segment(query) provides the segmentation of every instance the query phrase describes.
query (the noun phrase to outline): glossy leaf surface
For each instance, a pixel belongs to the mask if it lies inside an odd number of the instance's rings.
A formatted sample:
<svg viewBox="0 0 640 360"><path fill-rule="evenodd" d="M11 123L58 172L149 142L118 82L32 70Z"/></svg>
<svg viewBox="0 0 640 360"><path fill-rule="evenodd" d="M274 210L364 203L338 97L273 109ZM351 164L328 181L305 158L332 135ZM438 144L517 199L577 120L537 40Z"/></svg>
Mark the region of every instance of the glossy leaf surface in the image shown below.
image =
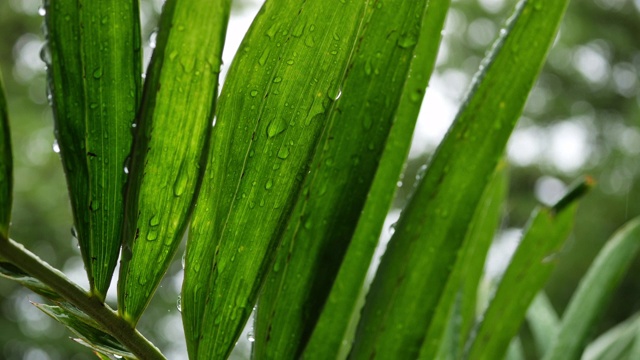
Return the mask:
<svg viewBox="0 0 640 360"><path fill-rule="evenodd" d="M165 3L160 21L156 47L147 72L142 102L136 126L136 135L130 167L130 180L127 191L124 239L118 291L119 312L131 323L136 323L170 264L184 233L201 180L215 108L222 51L230 7L229 0L170 0Z"/></svg>
<svg viewBox="0 0 640 360"><path fill-rule="evenodd" d="M273 0L265 3L246 36L229 71L220 99L220 105L213 133L209 162L189 233L182 299L183 318L190 356L194 359L224 358L231 350L254 305L258 291L273 260L273 256L303 182L310 172L309 161L324 145L317 145L323 133L327 133L332 113L338 111L337 103L362 24L366 1L343 1L329 7L325 1Z"/></svg>
<svg viewBox="0 0 640 360"><path fill-rule="evenodd" d="M411 137L418 111L436 56L448 1L432 2L427 10L427 1L386 1L383 6L370 1L365 10L364 22L341 89L341 95L327 119L327 126L310 166L311 174L306 178L285 231L275 263L260 297L255 327L256 339L254 353L257 358L298 358L314 330L358 221L391 129L401 125L403 140ZM348 274L355 280L348 290L351 297L339 295L344 308L335 311L336 294L326 314L338 322L330 329L321 330L314 335L321 345L313 344L305 351L304 358L332 358L336 357L366 271ZM400 158L380 171L388 171L385 196L381 197L379 190L370 201L380 201L379 207L385 214L398 179L409 145L405 140L399 149L394 148ZM381 232L383 220L372 225L374 236ZM370 257L361 265L368 265Z"/></svg>
<svg viewBox="0 0 640 360"><path fill-rule="evenodd" d="M483 63L465 103L432 160L411 201L401 216L367 297L351 357L355 359L388 358L415 358L418 354L453 265L478 202L504 150L505 145L523 107L528 94L541 68L548 50L553 40L566 5L565 1L543 1L520 2L512 19L491 52ZM526 42L531 46L520 46Z"/></svg>
<svg viewBox="0 0 640 360"><path fill-rule="evenodd" d="M81 5L72 0L45 1L47 41L41 55L48 67L49 84L56 128L56 136L67 178L77 236L93 294L100 299L104 299L115 267L120 249L124 207L125 162L130 153L132 140L131 129L138 105L141 80L140 39L138 2L129 0L86 1Z"/></svg>

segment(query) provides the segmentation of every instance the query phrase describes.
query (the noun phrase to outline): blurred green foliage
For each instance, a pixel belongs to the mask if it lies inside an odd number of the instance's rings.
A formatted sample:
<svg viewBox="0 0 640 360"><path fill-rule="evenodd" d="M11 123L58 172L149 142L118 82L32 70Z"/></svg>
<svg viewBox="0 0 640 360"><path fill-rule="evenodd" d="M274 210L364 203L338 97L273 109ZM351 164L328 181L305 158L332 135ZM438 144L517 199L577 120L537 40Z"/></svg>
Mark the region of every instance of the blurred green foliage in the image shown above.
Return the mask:
<svg viewBox="0 0 640 360"><path fill-rule="evenodd" d="M553 202L569 182L580 173L591 174L599 185L581 204L574 232L547 289L555 309L562 313L579 280L608 237L626 221L640 213L640 123L640 0L575 0L570 6L558 39L512 139L508 154L512 164L510 198L503 229L521 228L536 201ZM70 209L62 169L54 149L53 123L45 89L44 65L38 56L43 43L38 0L9 0L0 2L0 68L4 76L12 125L15 172L15 193L11 235L49 263L62 270L75 281L86 284L76 240L72 237ZM514 0L454 1L449 15L433 87L441 89L443 102L459 102L484 53L497 35ZM26 301L40 301L38 296L8 281L1 281L0 289L0 359L91 359L95 357L83 347L65 339L71 335ZM170 359L184 352L180 319L177 315L176 302L182 277L180 263L177 259L140 324L140 330L154 340ZM598 333L610 327L640 310L640 259L636 259L600 323ZM402 204L407 197L419 168L428 158L434 137L421 138L418 133L416 148L428 150L413 156L407 167L397 204ZM148 40L161 7L161 0L142 1L143 37ZM447 114L437 114L426 119L425 128L447 122ZM245 8L260 1L237 1L235 11L240 14Z"/></svg>

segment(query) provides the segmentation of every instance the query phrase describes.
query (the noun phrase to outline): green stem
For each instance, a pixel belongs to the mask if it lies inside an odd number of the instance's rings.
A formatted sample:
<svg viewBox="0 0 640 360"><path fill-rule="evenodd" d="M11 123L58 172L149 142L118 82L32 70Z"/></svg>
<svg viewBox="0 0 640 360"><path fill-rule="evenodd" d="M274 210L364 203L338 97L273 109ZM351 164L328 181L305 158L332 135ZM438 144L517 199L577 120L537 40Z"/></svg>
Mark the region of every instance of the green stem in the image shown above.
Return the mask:
<svg viewBox="0 0 640 360"><path fill-rule="evenodd" d="M42 260L15 241L0 236L0 255L30 275L44 283L61 296L103 326L106 331L115 338L138 358L144 360L167 360L160 351L150 342L106 304L96 298L92 297L77 285L69 280L65 275Z"/></svg>

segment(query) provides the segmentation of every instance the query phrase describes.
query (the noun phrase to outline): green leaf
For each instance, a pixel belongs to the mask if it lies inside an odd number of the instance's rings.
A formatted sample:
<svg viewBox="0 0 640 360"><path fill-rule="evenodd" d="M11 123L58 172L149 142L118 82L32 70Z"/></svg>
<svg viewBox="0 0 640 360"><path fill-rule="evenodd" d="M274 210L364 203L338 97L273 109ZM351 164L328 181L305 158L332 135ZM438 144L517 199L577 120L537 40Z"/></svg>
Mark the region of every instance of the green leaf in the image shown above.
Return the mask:
<svg viewBox="0 0 640 360"><path fill-rule="evenodd" d="M544 358L545 360L560 359L579 359L589 339L590 333L604 307L622 278L640 248L640 218L635 218L618 230L601 251L581 281L568 306L563 316L557 336L551 349Z"/></svg>
<svg viewBox="0 0 640 360"><path fill-rule="evenodd" d="M526 358L524 354L524 350L523 347L522 342L519 337L514 337L512 341L510 342L505 359L506 360L525 360Z"/></svg>
<svg viewBox="0 0 640 360"><path fill-rule="evenodd" d="M637 313L628 319L605 332L587 346L584 353L581 358L583 360L602 360L637 359L640 353L634 353L634 345L638 343L636 339L640 336L640 314Z"/></svg>
<svg viewBox="0 0 640 360"><path fill-rule="evenodd" d="M478 202L504 150L505 145L523 107L528 93L536 79L555 35L567 1L543 0L532 2L521 2L514 16L483 64L464 105L431 162L410 203L403 212L377 273L367 298L351 355L354 359L387 358L413 358L417 356L457 255Z"/></svg>
<svg viewBox="0 0 640 360"><path fill-rule="evenodd" d="M273 263L274 251L285 228L291 211L309 171L315 172L308 166L315 152L321 152L324 144L318 145L322 133L329 130L331 114L340 110L335 100L341 97L341 90L363 21L366 2L354 1L336 2L334 7L319 1L272 0L265 3L246 36L231 67L221 95L217 122L213 132L210 160L189 233L182 299L183 318L190 356L196 358L224 357L232 348L251 311L267 270Z"/></svg>
<svg viewBox="0 0 640 360"><path fill-rule="evenodd" d="M230 0L170 0L165 3L160 21L156 47L147 73L141 107L139 112L127 191L124 239L118 291L119 312L133 324L137 322L166 271L177 249L186 227L201 180L202 169L205 165L210 132L215 109L222 50L230 8Z"/></svg>
<svg viewBox="0 0 640 360"><path fill-rule="evenodd" d="M453 358L461 358L458 354L462 351L465 340L476 320L477 298L478 289L486 258L501 217L504 201L507 195L508 181L505 162L499 164L493 177L483 194L473 216L471 223L468 228L464 243L440 300L434 317L420 352L419 359L434 359L439 354L444 354ZM447 339L449 325L454 321L458 323L457 337L453 339ZM452 348L444 352L443 347ZM458 310L454 311L457 306Z"/></svg>
<svg viewBox="0 0 640 360"><path fill-rule="evenodd" d="M13 160L11 146L11 140L7 104L5 97L2 76L0 72L0 237L8 238L9 225L11 216L13 179Z"/></svg>
<svg viewBox="0 0 640 360"><path fill-rule="evenodd" d="M43 283L39 280L29 275L13 264L9 262L0 261L0 276L17 282L41 296L55 302L64 301L63 298L48 286Z"/></svg>
<svg viewBox="0 0 640 360"><path fill-rule="evenodd" d="M114 338L108 334L92 319L79 311L73 311L57 306L53 306L35 303L31 303L36 307L71 330L80 339L74 339L79 343L103 354L112 355L116 355L122 357L134 358L134 355L131 353Z"/></svg>
<svg viewBox="0 0 640 360"><path fill-rule="evenodd" d="M295 358L299 357L314 329L355 229L392 128L399 126L403 132L394 135L403 137L402 146L391 148L396 153L393 164L385 159L386 181L384 197L370 200L379 201L380 219L372 228L375 239L379 234L406 155L420 105L436 56L448 1L433 2L427 11L426 1L396 1L386 1L382 7L370 2L365 10L363 28L348 67L348 71L341 87L341 95L327 119L327 126L310 166L312 172L304 181L303 190L298 196L282 239L275 263L260 296L255 327L256 341L253 351L256 358ZM348 273L355 282L349 285L350 298L340 295L343 308L338 311L328 310L327 314L339 323L319 334L305 353L304 358L334 358L338 352L370 259L370 255L359 273ZM366 239L372 255L374 249ZM332 306L337 304L334 295Z"/></svg>
<svg viewBox="0 0 640 360"><path fill-rule="evenodd" d="M43 49L43 58L47 63L57 138L67 179L78 239L93 295L103 300L109 287L120 249L124 207L125 161L130 154L132 139L131 126L134 120L140 93L140 43L138 5L136 1L124 0L90 1L79 5L77 1L65 0L46 0L45 4L46 14L47 45Z"/></svg>
<svg viewBox="0 0 640 360"><path fill-rule="evenodd" d="M592 184L590 178L577 183L553 208L541 207L536 209L529 220L524 235L499 284L495 294L483 316L479 327L471 343L468 355L468 359L498 359L504 356L511 340L517 333L529 307L535 296L545 284L556 265L556 258L571 231L577 207L576 203L569 203L567 199L574 201L586 192Z"/></svg>
<svg viewBox="0 0 640 360"><path fill-rule="evenodd" d="M558 316L548 298L544 292L540 292L535 298L527 311L526 318L532 333L538 352L541 356L549 350L557 334L560 322Z"/></svg>

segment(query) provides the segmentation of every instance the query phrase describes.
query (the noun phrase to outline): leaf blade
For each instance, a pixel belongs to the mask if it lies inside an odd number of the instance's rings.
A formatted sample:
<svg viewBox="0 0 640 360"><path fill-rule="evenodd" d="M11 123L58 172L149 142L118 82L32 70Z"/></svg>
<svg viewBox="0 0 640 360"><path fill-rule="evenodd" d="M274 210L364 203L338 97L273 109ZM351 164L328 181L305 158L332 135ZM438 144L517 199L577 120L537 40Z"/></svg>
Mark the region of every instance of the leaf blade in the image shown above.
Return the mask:
<svg viewBox="0 0 640 360"><path fill-rule="evenodd" d="M11 145L11 137L9 125L8 109L4 91L4 87L1 72L0 75L0 235L5 238L8 238L9 226L11 217L13 182L13 159Z"/></svg>
<svg viewBox="0 0 640 360"><path fill-rule="evenodd" d="M508 138L523 107L527 95L533 84L551 44L566 5L565 1L520 2L515 16L508 26L510 30L505 32L483 64L468 98L434 157L412 200L403 213L376 275L367 299L351 356L356 359L373 357L396 358L412 358L417 355L441 292L446 282L446 274L453 263L466 228L487 181L502 154ZM531 47L524 48L519 45L526 39L528 43L535 39ZM418 291L427 285L430 291Z"/></svg>
<svg viewBox="0 0 640 360"><path fill-rule="evenodd" d="M624 273L640 249L640 217L630 221L615 233L598 255L581 281L564 314L554 344L544 358L548 360L553 359L577 359L582 354L589 336L589 331L595 323L600 312L612 294L614 289L621 280Z"/></svg>
<svg viewBox="0 0 640 360"><path fill-rule="evenodd" d="M220 71L222 50L230 8L230 0L217 0L214 4L204 0L190 1L170 0L164 6L155 50L147 74L131 162L130 179L127 191L123 251L118 288L119 312L134 325L144 310L174 256L187 225L200 184L208 147L210 131L216 104L218 76Z"/></svg>
<svg viewBox="0 0 640 360"><path fill-rule="evenodd" d="M125 173L123 169L131 148L132 138L131 129L138 103L141 84L140 33L137 3L125 0L90 2L79 7L75 1L45 2L48 45L43 50L49 69L48 73L56 128L56 134L67 179L78 238L92 293L99 299L104 300L119 254L123 221Z"/></svg>

